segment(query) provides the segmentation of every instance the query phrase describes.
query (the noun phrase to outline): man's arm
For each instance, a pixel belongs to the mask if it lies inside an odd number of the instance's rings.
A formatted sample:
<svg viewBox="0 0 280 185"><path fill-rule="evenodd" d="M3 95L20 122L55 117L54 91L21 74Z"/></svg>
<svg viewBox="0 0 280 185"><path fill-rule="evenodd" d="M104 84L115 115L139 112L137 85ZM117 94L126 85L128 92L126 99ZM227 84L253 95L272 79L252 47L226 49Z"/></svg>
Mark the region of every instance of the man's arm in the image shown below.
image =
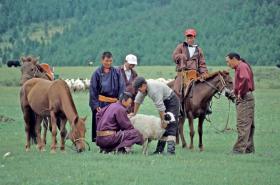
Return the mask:
<svg viewBox="0 0 280 185"><path fill-rule="evenodd" d="M95 71L91 78L90 83L89 92L90 98L89 96L90 101L89 99L89 104L92 110L96 110L95 109L98 111L100 110L98 98L98 86L99 80L98 76L97 71Z"/></svg>
<svg viewBox="0 0 280 185"><path fill-rule="evenodd" d="M181 62L182 61L186 60L186 55L183 53L182 48L183 47L182 44L179 44L175 49L173 52L172 57L175 64L177 64Z"/></svg>

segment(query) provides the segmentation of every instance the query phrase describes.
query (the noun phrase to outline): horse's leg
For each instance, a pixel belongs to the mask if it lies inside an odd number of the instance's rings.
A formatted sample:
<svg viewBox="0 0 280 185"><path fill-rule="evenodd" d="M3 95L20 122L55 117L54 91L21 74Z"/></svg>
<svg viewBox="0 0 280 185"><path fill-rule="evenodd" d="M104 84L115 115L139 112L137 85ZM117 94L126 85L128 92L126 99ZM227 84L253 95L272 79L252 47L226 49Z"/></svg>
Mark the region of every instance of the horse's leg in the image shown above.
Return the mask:
<svg viewBox="0 0 280 185"><path fill-rule="evenodd" d="M48 121L47 117L44 117L43 120L43 125L44 129L43 134L43 138L42 142L46 145L46 139L48 127Z"/></svg>
<svg viewBox="0 0 280 185"><path fill-rule="evenodd" d="M31 139L30 134L30 117L28 113L28 110L24 109L23 111L25 124L26 139L26 143L25 148L26 152L30 151L30 137Z"/></svg>
<svg viewBox="0 0 280 185"><path fill-rule="evenodd" d="M40 116L36 115L35 129L37 138L37 147L39 150L40 151L44 151L44 144L41 138L41 123L43 118Z"/></svg>
<svg viewBox="0 0 280 185"><path fill-rule="evenodd" d="M182 148L186 148L187 146L186 140L185 139L184 130L184 126L185 118L183 117L179 119L179 133L181 140L182 144Z"/></svg>
<svg viewBox="0 0 280 185"><path fill-rule="evenodd" d="M65 126L66 126L67 119L65 118L61 118L60 121L60 128L61 142L61 148L60 146L61 151L65 151L65 138L67 134L67 131Z"/></svg>
<svg viewBox="0 0 280 185"><path fill-rule="evenodd" d="M203 116L204 117L199 117L198 123L198 127L199 141L199 147L200 151L203 151L204 149L202 141L203 129L203 124L205 117Z"/></svg>
<svg viewBox="0 0 280 185"><path fill-rule="evenodd" d="M188 117L189 125L190 133L189 131L190 135L190 144L189 149L193 149L194 148L193 145L193 138L195 133L194 130L193 122L193 118L194 117L190 116Z"/></svg>
<svg viewBox="0 0 280 185"><path fill-rule="evenodd" d="M180 137L179 132L179 123L178 121L178 126L176 134L176 145L178 145L180 143L179 138Z"/></svg>
<svg viewBox="0 0 280 185"><path fill-rule="evenodd" d="M51 153L56 153L56 143L57 127L57 121L56 116L54 111L50 111L51 122L52 128L52 140L51 149Z"/></svg>

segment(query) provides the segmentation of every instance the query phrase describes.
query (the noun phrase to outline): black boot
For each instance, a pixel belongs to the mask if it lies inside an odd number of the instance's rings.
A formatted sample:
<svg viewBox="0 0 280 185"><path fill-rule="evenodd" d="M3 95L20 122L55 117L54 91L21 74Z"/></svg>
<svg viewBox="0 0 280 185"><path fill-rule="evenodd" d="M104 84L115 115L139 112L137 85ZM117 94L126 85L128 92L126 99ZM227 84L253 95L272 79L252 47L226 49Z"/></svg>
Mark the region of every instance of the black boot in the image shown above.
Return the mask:
<svg viewBox="0 0 280 185"><path fill-rule="evenodd" d="M167 154L171 155L175 155L175 142L173 141L167 141Z"/></svg>
<svg viewBox="0 0 280 185"><path fill-rule="evenodd" d="M164 150L166 143L166 141L159 140L157 144L156 150L152 153L154 154L162 154Z"/></svg>

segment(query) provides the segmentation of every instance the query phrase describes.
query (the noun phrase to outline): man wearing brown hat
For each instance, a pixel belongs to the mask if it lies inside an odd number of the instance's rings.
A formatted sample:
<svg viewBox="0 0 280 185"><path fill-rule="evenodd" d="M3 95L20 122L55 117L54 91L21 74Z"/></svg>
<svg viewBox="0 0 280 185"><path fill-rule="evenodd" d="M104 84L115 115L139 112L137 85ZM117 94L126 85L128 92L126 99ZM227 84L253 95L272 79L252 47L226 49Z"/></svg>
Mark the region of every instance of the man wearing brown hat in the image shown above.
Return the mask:
<svg viewBox="0 0 280 185"><path fill-rule="evenodd" d="M128 113L129 113L133 112L134 108L134 99L136 94L134 89L132 85L132 83L136 78L138 76L137 72L133 69L137 64L137 58L136 56L132 54L128 54L125 58L124 63L121 67L120 65L120 70L123 77L126 88L125 91L128 92L129 92L134 96L132 97L133 101L131 105L128 109Z"/></svg>
<svg viewBox="0 0 280 185"><path fill-rule="evenodd" d="M201 48L196 44L195 43L196 34L196 30L192 28L190 28L185 31L185 36L186 38L184 42L179 44L174 51L172 56L174 61L176 65L177 76L175 81L174 88L175 93L180 97L181 101L183 100L186 89L191 81L195 79L208 77L207 76L208 74L208 70L206 65L204 56ZM211 113L210 108L209 110L208 108L207 113Z"/></svg>

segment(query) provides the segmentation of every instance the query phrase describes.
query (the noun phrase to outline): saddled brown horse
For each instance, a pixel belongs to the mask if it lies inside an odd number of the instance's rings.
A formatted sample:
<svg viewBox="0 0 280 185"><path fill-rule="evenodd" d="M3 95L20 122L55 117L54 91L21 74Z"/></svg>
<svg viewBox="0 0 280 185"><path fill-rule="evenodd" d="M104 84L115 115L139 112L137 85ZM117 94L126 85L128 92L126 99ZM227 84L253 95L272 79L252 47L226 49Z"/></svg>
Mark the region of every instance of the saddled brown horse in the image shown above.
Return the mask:
<svg viewBox="0 0 280 185"><path fill-rule="evenodd" d="M25 57L21 57L21 74L20 85L22 85L28 80L34 78L40 78L48 80L53 80L53 78L48 74L44 70L40 64L39 64L38 60L39 59L32 56L29 56ZM44 129L43 134L43 141L46 145L46 137L49 119L48 117L44 117L43 120L43 125ZM50 128L51 130L51 127Z"/></svg>
<svg viewBox="0 0 280 185"><path fill-rule="evenodd" d="M25 122L25 128L27 140L26 141L26 151L30 151L30 138L37 142L38 149L42 151L45 145L41 139L41 124L43 117L50 116L51 120L52 130L52 137L51 152L54 153L56 149L57 119L61 119L60 120L61 150L65 150L65 143L66 131L65 126L68 119L71 127L71 131L68 135L72 141L76 148L78 152L85 151L85 134L86 130L85 125L85 118L81 118L79 117L68 86L63 80L50 81L48 80L38 78L34 78L25 82L21 88L20 95L20 101L23 114Z"/></svg>
<svg viewBox="0 0 280 185"><path fill-rule="evenodd" d="M190 144L189 148L193 150L193 146L194 128L193 123L194 119L198 118L198 123L199 145L200 151L203 151L204 149L202 141L203 129L203 123L206 116L206 112L208 103L216 93L224 91L224 90L231 91L233 87L232 79L227 71L220 71L210 74L207 79L201 80L196 80L193 84L188 94L184 98L182 103L184 108L184 113L180 119L179 118L179 123L178 128L179 132L177 136L177 143L179 143L179 134L182 142L182 147L186 149L187 145L184 134L184 123L186 118L188 118L190 133ZM168 83L169 87L173 88L174 84L174 80ZM232 98L234 97L229 97Z"/></svg>

